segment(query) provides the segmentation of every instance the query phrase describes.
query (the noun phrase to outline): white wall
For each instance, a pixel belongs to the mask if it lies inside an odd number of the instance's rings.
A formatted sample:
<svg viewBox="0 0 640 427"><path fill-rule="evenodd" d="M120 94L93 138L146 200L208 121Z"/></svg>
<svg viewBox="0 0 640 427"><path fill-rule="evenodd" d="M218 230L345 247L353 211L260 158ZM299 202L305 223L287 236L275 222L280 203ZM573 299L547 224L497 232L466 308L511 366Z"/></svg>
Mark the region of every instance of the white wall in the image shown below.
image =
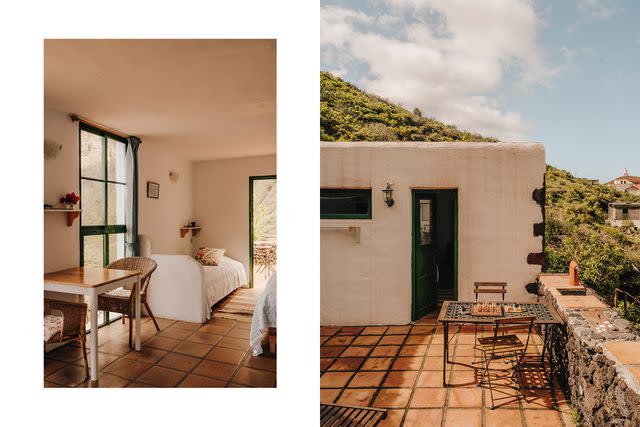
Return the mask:
<svg viewBox="0 0 640 427"><path fill-rule="evenodd" d="M44 192L43 197L44 203L55 205L63 195L72 192L79 194L79 152L78 123L71 121L67 113L63 113L52 109L45 109L44 116L44 141L64 145L56 158L44 160ZM79 266L79 220L75 221L71 227L67 227L65 213L44 213L44 273Z"/></svg>
<svg viewBox="0 0 640 427"><path fill-rule="evenodd" d="M179 229L193 216L193 186L191 162L181 157L178 149L173 149L164 145L154 144L152 139L144 139L139 149L139 233L148 235L152 239L153 249L155 253L170 253L187 254L191 253L191 243L188 237L180 238ZM44 203L55 204L65 193L74 192L80 195L79 182L79 139L78 122L72 122L68 114L45 107L44 122L44 141L63 145L63 149L56 158L44 160ZM79 219L71 227L67 227L65 213L44 213L44 273L79 266ZM146 180L158 182L160 186L160 199L150 199L146 197ZM181 176L176 184L169 181L169 170L177 170Z"/></svg>
<svg viewBox="0 0 640 427"><path fill-rule="evenodd" d="M193 241L194 251L203 246L225 248L227 255L243 263L248 274L249 272L249 176L276 175L276 155L198 162L194 163L194 217L203 228Z"/></svg>
<svg viewBox="0 0 640 427"><path fill-rule="evenodd" d="M471 300L473 281L507 281L508 287L507 300L528 300L532 298L523 287L534 280L542 268L527 264L527 254L542 250L542 237L533 237L533 224L542 221L541 209L531 198L533 190L542 187L545 168L544 146L539 144L475 143L321 143L321 186L331 188L372 188L372 220L321 220L321 226L361 226L361 242L356 244L353 234L343 231L321 231L321 323L325 325L405 324L411 320L411 227L412 221L411 190L419 188L458 188L458 299ZM393 181L395 205L390 209L384 204L381 191L389 178Z"/></svg>
<svg viewBox="0 0 640 427"><path fill-rule="evenodd" d="M190 234L181 239L179 229L190 221L193 216L193 186L192 163L180 156L179 148L169 147L163 144L154 144L153 138L143 139L138 151L139 171L139 234L143 234L151 239L153 253L160 254L191 254L191 245ZM155 182L160 184L159 199L147 198L147 181ZM170 182L169 175L170 170L178 172L179 176L177 183Z"/></svg>

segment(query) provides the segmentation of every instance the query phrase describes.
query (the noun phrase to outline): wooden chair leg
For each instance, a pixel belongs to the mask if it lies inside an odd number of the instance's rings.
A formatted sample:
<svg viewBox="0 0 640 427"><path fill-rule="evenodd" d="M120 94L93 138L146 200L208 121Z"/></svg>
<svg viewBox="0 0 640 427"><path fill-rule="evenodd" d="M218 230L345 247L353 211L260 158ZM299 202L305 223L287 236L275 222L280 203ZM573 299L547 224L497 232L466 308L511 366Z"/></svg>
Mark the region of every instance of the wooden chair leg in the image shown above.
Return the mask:
<svg viewBox="0 0 640 427"><path fill-rule="evenodd" d="M159 325L158 324L148 304L146 300L143 303L155 326L158 332L159 331L160 331Z"/></svg>
<svg viewBox="0 0 640 427"><path fill-rule="evenodd" d="M90 377L88 360L86 346L86 336L82 336L80 339L83 353L85 369L85 378L89 378ZM97 349L92 350L97 352Z"/></svg>

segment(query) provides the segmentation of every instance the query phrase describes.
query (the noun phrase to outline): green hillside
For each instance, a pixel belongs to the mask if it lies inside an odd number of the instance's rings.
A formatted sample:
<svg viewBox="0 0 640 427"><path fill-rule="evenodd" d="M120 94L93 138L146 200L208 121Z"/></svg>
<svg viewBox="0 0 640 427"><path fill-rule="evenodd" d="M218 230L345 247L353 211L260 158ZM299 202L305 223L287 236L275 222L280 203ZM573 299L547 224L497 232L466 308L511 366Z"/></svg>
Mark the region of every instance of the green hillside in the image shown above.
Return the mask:
<svg viewBox="0 0 640 427"><path fill-rule="evenodd" d="M581 280L605 297L609 297L615 287L619 286L622 278L626 282L636 282L640 265L640 231L630 226L618 228L606 224L607 212L607 203L617 201L640 202L640 197L634 196L614 190L601 184L592 184L588 180L577 178L563 170L548 165L546 175L546 263L545 270L552 273L566 271L569 260L574 259L579 263Z"/></svg>
<svg viewBox="0 0 640 427"><path fill-rule="evenodd" d="M417 108L411 112L380 97L366 93L353 85L327 72L320 72L320 98L321 102L320 135L320 141L480 141L497 142L497 139L484 137L478 134L458 130L455 126L447 125L430 118L422 117L422 113Z"/></svg>

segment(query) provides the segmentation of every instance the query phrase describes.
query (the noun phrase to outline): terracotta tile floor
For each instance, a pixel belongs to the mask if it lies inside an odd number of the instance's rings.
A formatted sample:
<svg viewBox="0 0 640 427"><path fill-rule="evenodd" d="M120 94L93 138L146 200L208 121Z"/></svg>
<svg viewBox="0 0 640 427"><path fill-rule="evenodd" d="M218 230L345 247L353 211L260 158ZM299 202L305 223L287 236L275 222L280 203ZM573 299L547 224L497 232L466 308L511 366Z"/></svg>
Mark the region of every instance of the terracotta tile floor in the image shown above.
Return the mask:
<svg viewBox="0 0 640 427"><path fill-rule="evenodd" d="M463 329L453 340L449 350L454 363L449 365L447 373L449 387L442 388L442 361L443 337L442 328L436 325L436 316L432 314L422 319L414 326L320 327L321 356L320 368L321 380L321 402L387 408L389 417L379 425L384 426L573 426L570 408L557 385L552 392L547 388L533 388L549 384L545 371L535 357L525 375L526 397L519 399L502 361L491 370L496 410L491 410L489 388L477 386L481 374L473 363L473 329ZM541 339L535 335L527 350L533 356L541 352Z"/></svg>
<svg viewBox="0 0 640 427"><path fill-rule="evenodd" d="M276 387L276 358L272 354L253 357L248 350L250 323L229 319L212 319L203 325L157 318L161 331L157 332L150 318L145 317L141 320L142 352L130 352L128 345L128 326L117 321L99 329L99 379L96 385L85 379L82 352L76 343L69 344L45 354L44 363L44 387Z"/></svg>

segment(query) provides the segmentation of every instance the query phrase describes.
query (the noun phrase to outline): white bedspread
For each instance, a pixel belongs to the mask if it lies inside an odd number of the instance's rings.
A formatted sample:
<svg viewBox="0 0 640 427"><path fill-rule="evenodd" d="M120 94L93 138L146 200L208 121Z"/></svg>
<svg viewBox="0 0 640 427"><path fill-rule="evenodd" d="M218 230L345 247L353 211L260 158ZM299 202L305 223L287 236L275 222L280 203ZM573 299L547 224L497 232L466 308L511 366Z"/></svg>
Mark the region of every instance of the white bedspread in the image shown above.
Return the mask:
<svg viewBox="0 0 640 427"><path fill-rule="evenodd" d="M259 297L256 306L253 316L250 335L250 346L253 356L257 356L263 353L261 342L262 336L266 328L271 327L276 327L277 323L276 296L277 294L276 287L277 280L275 271L268 279L265 289Z"/></svg>
<svg viewBox="0 0 640 427"><path fill-rule="evenodd" d="M245 270L242 263L233 259L223 256L218 266L202 266L203 272L203 281L206 292L207 306L209 308L216 303L228 295L234 290L241 286L247 284L247 280ZM208 320L211 313L209 309L207 318Z"/></svg>
<svg viewBox="0 0 640 427"><path fill-rule="evenodd" d="M149 304L156 317L193 322L205 323L210 317L210 307L235 289L247 284L246 274L242 263L224 256L219 266L203 266L190 256L184 255L167 255L155 254L150 256L157 262L158 266L151 278L148 294Z"/></svg>

